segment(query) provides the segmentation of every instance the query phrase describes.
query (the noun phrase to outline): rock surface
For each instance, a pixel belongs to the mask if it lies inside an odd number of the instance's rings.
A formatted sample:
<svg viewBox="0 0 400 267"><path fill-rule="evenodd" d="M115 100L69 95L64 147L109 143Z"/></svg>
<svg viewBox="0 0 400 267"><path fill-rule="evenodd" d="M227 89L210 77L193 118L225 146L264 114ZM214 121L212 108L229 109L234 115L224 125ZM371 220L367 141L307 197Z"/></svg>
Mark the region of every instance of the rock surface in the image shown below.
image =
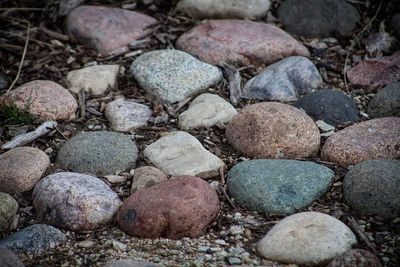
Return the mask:
<svg viewBox="0 0 400 267"><path fill-rule="evenodd" d="M378 92L371 100L368 105L367 112L370 118L374 118L394 116L400 116L400 81L387 86Z"/></svg>
<svg viewBox="0 0 400 267"><path fill-rule="evenodd" d="M340 131L335 133L327 139L321 151L321 158L326 161L333 162L342 166L349 166L366 160L375 159L397 159L400 155L400 134L400 117L386 117L384 118L374 119L367 121L348 127Z"/></svg>
<svg viewBox="0 0 400 267"><path fill-rule="evenodd" d="M92 132L82 133L68 140L60 149L57 156L57 162L69 169L75 172L86 173L90 173L98 175L104 175L111 174L135 167L136 162L138 155L138 150L134 142L127 136L119 133L103 131L96 132Z"/></svg>
<svg viewBox="0 0 400 267"><path fill-rule="evenodd" d="M393 31L398 35L396 36L400 36L400 13L398 13L394 15L391 20L391 27Z"/></svg>
<svg viewBox="0 0 400 267"><path fill-rule="evenodd" d="M8 151L0 155L0 191L12 194L25 192L31 190L40 179L50 164L50 160L46 153L37 148L29 147L19 147Z"/></svg>
<svg viewBox="0 0 400 267"><path fill-rule="evenodd" d="M125 259L121 260L115 261L105 264L104 267L161 267L164 265L161 265L149 262L139 261L131 259Z"/></svg>
<svg viewBox="0 0 400 267"><path fill-rule="evenodd" d="M25 266L18 256L11 251L7 249L0 249L0 266L5 267L23 267Z"/></svg>
<svg viewBox="0 0 400 267"><path fill-rule="evenodd" d="M135 169L133 176L131 188L131 193L150 187L161 182L165 181L169 178L168 177L165 173L158 169L150 166L146 166Z"/></svg>
<svg viewBox="0 0 400 267"><path fill-rule="evenodd" d="M19 208L18 202L11 196L3 192L0 192L0 232L9 230L15 219ZM0 257L0 264L1 262L1 255Z"/></svg>
<svg viewBox="0 0 400 267"><path fill-rule="evenodd" d="M144 53L134 61L131 66L131 72L141 86L148 94L161 100L167 103L172 103L181 101L188 97L198 93L219 82L222 78L222 73L218 68L209 64L202 62L189 54L178 50L158 50Z"/></svg>
<svg viewBox="0 0 400 267"><path fill-rule="evenodd" d="M316 212L302 212L286 217L273 226L262 240L258 243L257 250L262 257L274 261L302 265L320 265L325 264L334 258L343 254L357 243L356 237L346 225L332 216Z"/></svg>
<svg viewBox="0 0 400 267"><path fill-rule="evenodd" d="M270 102L266 102L246 106L228 123L225 134L229 143L239 152L252 157L263 158L287 158L310 157L316 155L319 149L320 139L320 134L318 128L310 117L300 110L285 104Z"/></svg>
<svg viewBox="0 0 400 267"><path fill-rule="evenodd" d="M274 26L263 23L257 22L238 20L211 20L198 25L178 38L176 45L177 48L199 57L202 60L214 64L218 64L224 62L245 65L251 65L270 64L289 56L297 55L306 57L310 55L308 50L296 40L284 31Z"/></svg>
<svg viewBox="0 0 400 267"><path fill-rule="evenodd" d="M372 253L366 250L362 249L353 249L336 258L329 263L327 267L382 267L382 264L380 262L379 258L377 257Z"/></svg>
<svg viewBox="0 0 400 267"><path fill-rule="evenodd" d="M266 100L293 101L306 94L322 86L323 81L315 65L307 58L299 56L293 56L284 59L267 67L246 83L243 89L243 96L247 98Z"/></svg>

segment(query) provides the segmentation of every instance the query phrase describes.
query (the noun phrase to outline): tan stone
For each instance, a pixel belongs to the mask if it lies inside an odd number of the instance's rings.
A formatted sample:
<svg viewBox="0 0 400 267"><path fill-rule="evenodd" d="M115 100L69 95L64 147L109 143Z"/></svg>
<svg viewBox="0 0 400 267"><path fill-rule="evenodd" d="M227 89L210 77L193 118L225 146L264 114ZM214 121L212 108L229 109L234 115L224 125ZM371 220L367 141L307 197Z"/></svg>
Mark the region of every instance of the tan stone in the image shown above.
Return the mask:
<svg viewBox="0 0 400 267"><path fill-rule="evenodd" d="M131 190L131 194L137 191L145 189L163 181L167 181L168 177L165 173L158 169L154 167L150 166L146 166L135 169L134 172L132 182Z"/></svg>

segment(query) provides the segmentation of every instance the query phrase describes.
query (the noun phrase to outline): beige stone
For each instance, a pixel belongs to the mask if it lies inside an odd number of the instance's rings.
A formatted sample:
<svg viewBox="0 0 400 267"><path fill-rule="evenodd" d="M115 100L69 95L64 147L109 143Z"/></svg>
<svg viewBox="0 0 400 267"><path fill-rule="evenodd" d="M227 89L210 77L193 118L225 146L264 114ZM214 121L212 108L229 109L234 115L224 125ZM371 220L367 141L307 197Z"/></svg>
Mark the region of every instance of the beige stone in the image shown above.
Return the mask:
<svg viewBox="0 0 400 267"><path fill-rule="evenodd" d="M132 181L131 192L132 193L139 191L152 186L163 181L167 181L168 177L165 173L158 169L154 167L150 166L146 166L135 169L134 172Z"/></svg>

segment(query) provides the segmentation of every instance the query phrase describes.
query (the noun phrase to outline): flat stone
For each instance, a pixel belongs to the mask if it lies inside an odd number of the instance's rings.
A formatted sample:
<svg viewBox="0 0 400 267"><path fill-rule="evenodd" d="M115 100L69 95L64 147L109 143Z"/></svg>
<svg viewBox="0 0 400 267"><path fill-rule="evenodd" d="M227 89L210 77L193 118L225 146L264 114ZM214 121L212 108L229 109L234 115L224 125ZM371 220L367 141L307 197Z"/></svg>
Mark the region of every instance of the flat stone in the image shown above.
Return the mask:
<svg viewBox="0 0 400 267"><path fill-rule="evenodd" d="M5 267L25 267L25 265L23 263L16 254L14 254L11 250L5 249L0 249L0 266Z"/></svg>
<svg viewBox="0 0 400 267"><path fill-rule="evenodd" d="M154 167L149 166L146 166L135 169L134 171L131 188L131 193L133 193L144 189L152 186L161 182L165 181L169 178L168 177L165 173L158 169Z"/></svg>
<svg viewBox="0 0 400 267"><path fill-rule="evenodd" d="M352 249L344 254L332 260L327 266L328 267L382 267L382 265L378 257L376 256L372 253L366 250L362 249Z"/></svg>
<svg viewBox="0 0 400 267"><path fill-rule="evenodd" d="M125 200L118 212L117 216L117 220L119 227L130 235L146 238L158 238L163 237L173 239L179 239L185 237L189 237L194 238L204 234L209 225L217 215L219 211L219 199L214 189L205 181L197 177L185 176L179 176L132 194L129 198Z"/></svg>
<svg viewBox="0 0 400 267"><path fill-rule="evenodd" d="M83 68L78 70L74 70L69 72L66 79L67 85L70 91L77 93L82 90L93 95L102 95L110 89L116 88L118 76L121 68L119 65L97 65Z"/></svg>
<svg viewBox="0 0 400 267"><path fill-rule="evenodd" d="M388 117L393 116L400 116L400 81L387 86L378 92L371 100L368 105L367 112L370 118Z"/></svg>
<svg viewBox="0 0 400 267"><path fill-rule="evenodd" d="M346 225L332 216L316 212L302 212L286 217L273 226L262 240L257 244L257 250L262 257L274 261L302 265L321 265L326 264L334 258L343 254L357 243L356 237Z"/></svg>
<svg viewBox="0 0 400 267"><path fill-rule="evenodd" d="M181 101L190 96L197 94L211 86L219 82L222 78L222 73L218 68L209 64L205 63L186 53L178 50L158 50L145 53L137 58L131 65L131 72L142 88L150 95L167 103L172 103Z"/></svg>
<svg viewBox="0 0 400 267"><path fill-rule="evenodd" d="M269 214L291 214L310 205L327 191L334 174L334 172L328 168L312 162L308 162L293 160L276 160L259 159L255 160L245 161L236 165L229 171L227 182L229 191L233 198L242 206L249 209Z"/></svg>
<svg viewBox="0 0 400 267"><path fill-rule="evenodd" d="M400 216L400 161L396 160L368 160L357 164L349 169L345 176L343 188L344 199L349 206L356 211L362 214L368 214L377 215L389 219L393 219Z"/></svg>
<svg viewBox="0 0 400 267"><path fill-rule="evenodd" d="M375 159L395 159L400 157L400 134L400 117L386 117L384 118L374 119L357 124L346 128L340 131L335 133L327 139L321 151L321 158L325 161L332 162L342 166L350 166L366 160Z"/></svg>
<svg viewBox="0 0 400 267"><path fill-rule="evenodd" d="M158 22L149 16L135 12L117 8L97 6L79 6L69 13L66 20L66 30L68 35L73 39L77 40L84 45L88 47L96 50L102 54L106 55L120 48L127 48L129 43L142 38L151 32L148 27Z"/></svg>
<svg viewBox="0 0 400 267"><path fill-rule="evenodd" d="M69 120L75 118L75 113L78 107L77 101L76 100L69 91L58 84L54 82L46 80L36 80L24 84L15 89L10 92L10 96L18 108L23 109L28 108L29 113L38 117L42 120Z"/></svg>
<svg viewBox="0 0 400 267"><path fill-rule="evenodd" d="M125 132L129 132L146 125L152 114L152 110L148 106L123 98L119 98L107 104L105 111L105 115L109 122L113 130L118 131Z"/></svg>
<svg viewBox="0 0 400 267"><path fill-rule="evenodd" d="M19 252L32 253L40 253L50 249L54 248L62 243L66 241L66 236L58 229L52 226L44 224L34 224L23 229L11 235L0 241L0 248L4 248Z"/></svg>
<svg viewBox="0 0 400 267"><path fill-rule="evenodd" d="M42 179L36 186L33 192L33 205L38 216L41 220L58 227L74 231L91 230L96 229L111 222L121 203L117 194L100 179L92 176L69 172L62 172L50 175Z"/></svg>
<svg viewBox="0 0 400 267"><path fill-rule="evenodd" d="M398 35L396 36L400 36L400 13L398 13L394 15L391 20L391 29Z"/></svg>
<svg viewBox="0 0 400 267"><path fill-rule="evenodd" d="M322 86L323 81L315 65L307 58L299 56L291 56L293 57L288 57L269 66L264 69L254 77L248 81L246 83L243 89L243 97L248 98L266 100L293 101L297 100L301 96L311 92L316 89Z"/></svg>
<svg viewBox="0 0 400 267"><path fill-rule="evenodd" d="M182 112L179 116L179 127L182 129L194 129L199 128L217 126L221 128L225 128L225 124L228 122L238 113L234 107L228 102L221 97L213 94L205 93L195 98L191 103L186 111Z"/></svg>
<svg viewBox="0 0 400 267"><path fill-rule="evenodd" d="M353 122L357 122L359 112L356 104L353 99L341 92L332 90L319 90L305 96L295 103L296 107L304 110L309 116L315 120L322 120L327 123L331 125L336 126L346 123Z"/></svg>
<svg viewBox="0 0 400 267"><path fill-rule="evenodd" d="M28 147L18 147L10 150L0 155L0 191L10 194L26 192L32 189L46 171L50 164L50 160L47 154L38 148Z"/></svg>
<svg viewBox="0 0 400 267"><path fill-rule="evenodd" d="M251 0L247 1L237 0L180 0L177 6L177 10L182 12L194 18L201 19L226 19L230 18L245 19L258 19L262 17L266 16L271 4L269 0Z"/></svg>
<svg viewBox="0 0 400 267"><path fill-rule="evenodd" d="M146 147L143 153L146 158L147 158L158 168L169 175L175 176L184 175L195 175L199 173L210 171L217 170L225 166L224 162L216 156L205 149L199 141L193 136L188 133L181 131L176 131L162 137L155 142Z"/></svg>
<svg viewBox="0 0 400 267"><path fill-rule="evenodd" d="M251 157L262 158L289 158L310 157L314 156L318 153L320 141L320 134L318 128L310 117L300 110L286 104L270 102L265 102L246 106L227 125L225 134L228 142L239 152Z"/></svg>
<svg viewBox="0 0 400 267"><path fill-rule="evenodd" d="M278 9L278 17L282 22L286 30L292 33L309 37L320 37L318 38L350 34L360 20L360 16L355 7L343 0L304 0L300 1L292 0L284 0Z"/></svg>
<svg viewBox="0 0 400 267"><path fill-rule="evenodd" d="M119 133L103 131L99 131L97 132L92 132L82 133L68 140L60 149L57 156L57 162L74 172L85 173L90 173L98 175L103 175L112 174L126 170L126 169L135 167L136 162L138 155L138 150L135 143L127 136Z"/></svg>
<svg viewBox="0 0 400 267"><path fill-rule="evenodd" d="M10 225L11 227L13 223L16 218L19 207L18 203L13 197L6 193L2 192L0 192L0 232L10 230ZM1 262L1 256L0 257L0 264ZM0 255L1 255L1 251L0 250Z"/></svg>
<svg viewBox="0 0 400 267"><path fill-rule="evenodd" d="M306 57L310 55L306 47L305 47L287 33L277 27L264 23L240 20L209 20L197 26L180 36L176 43L177 48L196 56L202 60L214 64L218 64L222 62L244 65L251 65L270 64L287 57L297 55Z"/></svg>
<svg viewBox="0 0 400 267"><path fill-rule="evenodd" d="M108 263L105 265L103 266L106 267L161 267L164 265L161 265L149 262L133 260L134 259L122 259L124 260L119 260Z"/></svg>

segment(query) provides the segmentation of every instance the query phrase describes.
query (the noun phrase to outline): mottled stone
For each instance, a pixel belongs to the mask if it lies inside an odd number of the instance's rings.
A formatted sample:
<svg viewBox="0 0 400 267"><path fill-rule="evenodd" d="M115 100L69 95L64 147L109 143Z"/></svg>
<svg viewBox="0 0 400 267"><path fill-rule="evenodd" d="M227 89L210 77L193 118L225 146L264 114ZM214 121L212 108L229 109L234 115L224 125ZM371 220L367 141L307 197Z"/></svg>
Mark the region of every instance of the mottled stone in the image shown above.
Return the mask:
<svg viewBox="0 0 400 267"><path fill-rule="evenodd" d="M380 262L379 258L372 253L366 250L362 249L353 249L334 259L329 263L327 267L382 267L382 264Z"/></svg>
<svg viewBox="0 0 400 267"><path fill-rule="evenodd" d="M23 263L16 254L14 254L11 250L5 249L0 249L0 266L5 267L23 267L25 266Z"/></svg>
<svg viewBox="0 0 400 267"><path fill-rule="evenodd" d="M161 182L165 181L169 178L168 177L165 173L158 169L154 167L149 166L146 166L135 169L134 171L131 188L131 193L150 187Z"/></svg>
<svg viewBox="0 0 400 267"><path fill-rule="evenodd" d="M387 86L378 92L371 100L368 105L367 112L370 118L374 118L394 116L400 116L400 81Z"/></svg>
<svg viewBox="0 0 400 267"><path fill-rule="evenodd" d="M164 265L161 265L149 262L133 260L134 259L124 259L122 260L114 261L106 264L104 267L161 267Z"/></svg>
<svg viewBox="0 0 400 267"><path fill-rule="evenodd" d="M10 227L13 223L16 218L19 207L18 202L11 196L3 192L0 192L0 232L10 230ZM0 264L1 262L1 255L0 257Z"/></svg>

